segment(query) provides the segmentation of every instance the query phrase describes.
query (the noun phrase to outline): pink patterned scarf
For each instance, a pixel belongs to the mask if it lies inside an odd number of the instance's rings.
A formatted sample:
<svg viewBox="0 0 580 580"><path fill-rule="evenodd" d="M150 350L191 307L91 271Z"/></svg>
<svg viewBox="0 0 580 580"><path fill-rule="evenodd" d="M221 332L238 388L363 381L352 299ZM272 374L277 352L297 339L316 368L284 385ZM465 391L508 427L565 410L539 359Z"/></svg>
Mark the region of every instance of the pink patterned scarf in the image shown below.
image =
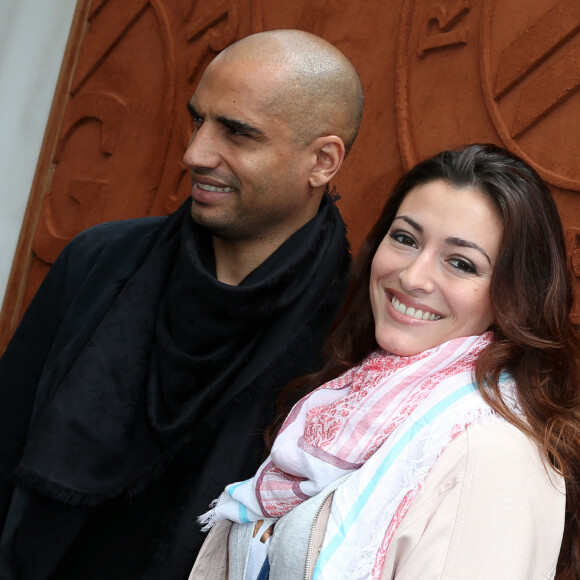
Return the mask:
<svg viewBox="0 0 580 580"><path fill-rule="evenodd" d="M482 399L474 380L474 369L478 355L491 342L491 332L480 336L456 338L415 356L401 357L378 351L370 355L358 366L320 387L299 401L285 421L268 458L251 480L228 486L216 501L212 510L199 519L207 529L222 518L243 524L265 518L280 518L296 506L320 492L333 482L349 474L334 493L332 511L338 518L331 515L322 550L316 565L314 578L361 578L378 577L388 544L430 468L453 437L470 423L495 416Z"/></svg>

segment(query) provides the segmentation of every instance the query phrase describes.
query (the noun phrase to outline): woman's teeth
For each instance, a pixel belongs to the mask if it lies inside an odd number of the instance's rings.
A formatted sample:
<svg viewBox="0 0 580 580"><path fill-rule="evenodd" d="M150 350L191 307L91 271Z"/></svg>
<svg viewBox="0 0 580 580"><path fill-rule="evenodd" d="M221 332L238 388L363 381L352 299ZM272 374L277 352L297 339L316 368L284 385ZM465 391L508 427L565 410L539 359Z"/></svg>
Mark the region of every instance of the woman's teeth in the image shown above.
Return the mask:
<svg viewBox="0 0 580 580"><path fill-rule="evenodd" d="M434 321L442 318L440 316L428 311L424 311L411 307L407 307L403 304L395 297L393 296L391 302L394 308L399 312L407 316L422 320Z"/></svg>

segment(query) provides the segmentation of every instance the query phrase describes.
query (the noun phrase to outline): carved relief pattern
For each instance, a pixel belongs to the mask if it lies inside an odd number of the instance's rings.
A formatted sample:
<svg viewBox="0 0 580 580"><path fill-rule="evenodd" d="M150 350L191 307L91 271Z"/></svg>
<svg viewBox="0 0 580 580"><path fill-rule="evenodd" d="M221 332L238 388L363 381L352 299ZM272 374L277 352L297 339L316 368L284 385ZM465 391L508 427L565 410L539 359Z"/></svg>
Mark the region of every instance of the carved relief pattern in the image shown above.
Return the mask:
<svg viewBox="0 0 580 580"><path fill-rule="evenodd" d="M420 34L417 49L418 56L422 58L429 51L445 47L467 44L472 33L469 29L455 26L461 21L463 17L471 8L469 0L463 0L453 5L448 9L440 5L428 6L422 16L421 21L425 25L423 34Z"/></svg>
<svg viewBox="0 0 580 580"><path fill-rule="evenodd" d="M551 184L565 224L570 263L580 290L580 181L577 157L580 119L580 3L576 0L373 0L345 3L338 0L299 0L293 2L245 0L78 0L78 17L57 95L31 196L31 204L15 263L19 267L9 286L2 316L10 319L9 335L47 270L66 243L78 232L101 221L146 215L163 215L175 209L190 192L190 180L182 159L192 128L186 106L204 69L216 53L236 39L264 29L296 27L322 35L347 53L361 74L366 93L364 121L352 153L339 174L336 184L343 197L340 203L355 253L391 186L404 169L439 150L473 141L488 141L506 145L532 163ZM575 317L580 324L580 309L577 305Z"/></svg>
<svg viewBox="0 0 580 580"><path fill-rule="evenodd" d="M570 263L570 268L573 274L576 278L580 278L580 228L568 228L566 232L566 240Z"/></svg>
<svg viewBox="0 0 580 580"><path fill-rule="evenodd" d="M558 51L561 53L546 64L545 69L531 84L530 90L523 94L519 104L512 131L513 138L519 138L549 113L573 95L580 87L580 70L572 64L580 55L580 47L576 46L560 51L580 30L580 3L573 0L562 0L544 14L529 28L520 34L503 52L496 75L495 88L495 100L501 99Z"/></svg>
<svg viewBox="0 0 580 580"><path fill-rule="evenodd" d="M493 0L482 2L475 0L409 0L404 2L397 46L396 108L398 141L404 167L408 168L417 161L442 149L476 141L494 142L507 147L532 164L551 185L568 233L567 242L571 265L576 278L576 290L580 294L580 278L578 236L570 234L580 225L578 198L571 194L580 190L580 168L577 162L578 138L580 131L580 6L577 0L533 0L524 4L516 0ZM580 324L580 302L576 301L574 320Z"/></svg>
<svg viewBox="0 0 580 580"><path fill-rule="evenodd" d="M480 39L485 49L481 51L481 73L483 93L490 117L502 142L534 165L551 184L563 189L580 191L580 168L570 158L569 147L577 147L577 134L580 124L577 120L580 100L580 4L575 0L535 1L528 13L517 18L511 2L503 3L497 1L485 4L482 12ZM502 20L512 20L511 29L497 27ZM545 146L550 143L558 143L558 147Z"/></svg>

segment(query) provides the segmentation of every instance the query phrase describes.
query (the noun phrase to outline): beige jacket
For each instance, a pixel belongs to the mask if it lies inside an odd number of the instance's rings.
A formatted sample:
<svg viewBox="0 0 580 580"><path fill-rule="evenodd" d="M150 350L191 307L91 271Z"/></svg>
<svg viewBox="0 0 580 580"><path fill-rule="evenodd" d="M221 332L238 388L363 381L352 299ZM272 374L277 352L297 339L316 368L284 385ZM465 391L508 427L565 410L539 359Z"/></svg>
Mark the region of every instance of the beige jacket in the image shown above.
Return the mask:
<svg viewBox="0 0 580 580"><path fill-rule="evenodd" d="M516 428L506 423L489 423L469 427L448 446L432 469L396 532L386 554L381 580L541 580L553 578L563 532L565 505L564 480L543 463L534 444ZM298 558L289 549L298 538L277 538L279 527L275 528L270 554L271 566L270 580L287 580L312 577L312 571L323 537L332 499L332 494L322 504L322 509L313 524L310 553ZM191 574L190 580L228 579L228 561L237 547L232 549L231 522L223 522L211 532L202 549ZM243 578L243 574L230 573L231 579ZM279 528L294 529L292 525Z"/></svg>

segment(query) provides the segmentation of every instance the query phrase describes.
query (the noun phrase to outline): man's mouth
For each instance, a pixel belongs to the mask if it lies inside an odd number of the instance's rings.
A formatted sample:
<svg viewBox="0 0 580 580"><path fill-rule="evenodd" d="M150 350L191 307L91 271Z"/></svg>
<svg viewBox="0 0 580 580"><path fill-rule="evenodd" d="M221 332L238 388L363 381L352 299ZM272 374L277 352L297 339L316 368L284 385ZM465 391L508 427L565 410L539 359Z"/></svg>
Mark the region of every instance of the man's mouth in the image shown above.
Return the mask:
<svg viewBox="0 0 580 580"><path fill-rule="evenodd" d="M200 182L196 182L197 187L205 191L214 192L227 193L236 191L235 190L235 189L231 187L218 187L201 183Z"/></svg>
<svg viewBox="0 0 580 580"><path fill-rule="evenodd" d="M428 321L433 321L438 320L442 318L441 316L429 311L425 310L416 309L412 307L408 307L399 301L396 297L392 296L391 303L395 310L402 314L416 319Z"/></svg>

